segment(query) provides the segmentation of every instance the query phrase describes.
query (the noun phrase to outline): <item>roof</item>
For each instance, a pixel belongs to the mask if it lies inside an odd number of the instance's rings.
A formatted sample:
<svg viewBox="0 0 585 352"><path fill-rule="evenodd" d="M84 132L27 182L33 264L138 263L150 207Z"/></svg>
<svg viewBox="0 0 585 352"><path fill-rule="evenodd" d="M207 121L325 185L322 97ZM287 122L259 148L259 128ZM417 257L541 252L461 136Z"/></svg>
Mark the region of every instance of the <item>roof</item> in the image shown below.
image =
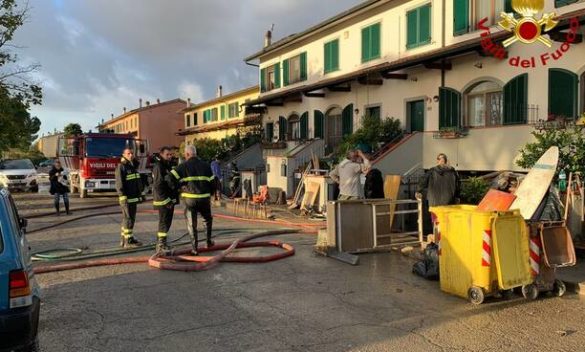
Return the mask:
<svg viewBox="0 0 585 352"><path fill-rule="evenodd" d="M137 113L155 108L162 107L160 106L176 103L181 103L186 104L186 101L183 100L179 98L174 99L166 101L156 104L150 104L150 105L135 109L129 111L112 119L105 121L97 127L108 125L110 124L118 121L124 119L124 118Z"/></svg>
<svg viewBox="0 0 585 352"><path fill-rule="evenodd" d="M317 31L334 23L347 18L360 11L378 3L388 2L394 0L367 0L345 11L303 31L284 38L276 42L256 53L244 59L247 62L258 58L288 44L290 44Z"/></svg>
<svg viewBox="0 0 585 352"><path fill-rule="evenodd" d="M248 87L232 93L203 102L197 104L193 104L189 107L183 109L179 111L184 113L192 111L208 105L213 105L220 102L232 99L240 95L249 94L256 92L260 93L260 88L258 84L254 86Z"/></svg>
<svg viewBox="0 0 585 352"><path fill-rule="evenodd" d="M385 62L356 71L328 79L322 80L315 83L300 86L287 90L281 91L271 94L267 94L255 100L246 103L247 106L251 106L265 103L291 95L306 93L349 82L364 76L381 72L393 72L442 59L465 54L477 50L481 50L481 42L483 38L478 36L478 37L448 46L423 53L402 58L393 61ZM585 16L585 9L581 9L559 16L560 21L565 21L571 18ZM508 32L502 31L497 33L492 34L491 39L495 41L503 40L512 35Z"/></svg>

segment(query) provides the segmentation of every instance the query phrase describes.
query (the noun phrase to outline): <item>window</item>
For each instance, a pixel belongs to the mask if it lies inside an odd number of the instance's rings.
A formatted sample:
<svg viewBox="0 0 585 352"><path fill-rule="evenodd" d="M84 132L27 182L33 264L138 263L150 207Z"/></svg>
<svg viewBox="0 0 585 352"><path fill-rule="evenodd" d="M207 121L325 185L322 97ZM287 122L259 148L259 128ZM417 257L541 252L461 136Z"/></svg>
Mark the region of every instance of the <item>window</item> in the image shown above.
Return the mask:
<svg viewBox="0 0 585 352"><path fill-rule="evenodd" d="M239 104L240 103L236 102L228 105L228 118L231 118L238 117L239 113Z"/></svg>
<svg viewBox="0 0 585 352"><path fill-rule="evenodd" d="M578 2L580 0L555 0L555 7L560 7L568 5L574 3Z"/></svg>
<svg viewBox="0 0 585 352"><path fill-rule="evenodd" d="M334 40L324 44L324 73L328 73L333 72L339 70L339 40Z"/></svg>
<svg viewBox="0 0 585 352"><path fill-rule="evenodd" d="M186 127L190 127L191 123L190 118L191 117L188 113L186 116Z"/></svg>
<svg viewBox="0 0 585 352"><path fill-rule="evenodd" d="M212 108L214 109L208 109L204 111L204 123L206 123L216 121L218 120L218 109L216 108Z"/></svg>
<svg viewBox="0 0 585 352"><path fill-rule="evenodd" d="M226 116L226 106L224 105L223 104L220 108L220 110L221 120L225 120Z"/></svg>
<svg viewBox="0 0 585 352"><path fill-rule="evenodd" d="M300 138L300 119L298 115L293 115L289 117L288 121L287 136L287 140L299 140Z"/></svg>
<svg viewBox="0 0 585 352"><path fill-rule="evenodd" d="M364 63L376 59L380 58L381 52L380 53L381 41L381 34L380 29L381 25L382 24L378 23L362 29L362 62Z"/></svg>
<svg viewBox="0 0 585 352"><path fill-rule="evenodd" d="M454 35L459 35L467 33L471 30L478 30L478 24L483 20L487 18L486 26L493 26L499 21L501 12L513 13L514 11L512 7L511 0L453 0L454 26Z"/></svg>
<svg viewBox="0 0 585 352"><path fill-rule="evenodd" d="M376 119L380 120L381 118L381 110L380 106L374 106L370 107L367 107L366 110L366 116L378 118Z"/></svg>
<svg viewBox="0 0 585 352"><path fill-rule="evenodd" d="M572 119L577 117L578 89L578 76L573 72L562 69L549 69L549 115L561 116L563 117Z"/></svg>
<svg viewBox="0 0 585 352"><path fill-rule="evenodd" d="M214 108L212 109L211 110L211 121L218 121L218 108Z"/></svg>
<svg viewBox="0 0 585 352"><path fill-rule="evenodd" d="M196 111L193 116L193 124L195 127L198 123L198 114Z"/></svg>
<svg viewBox="0 0 585 352"><path fill-rule="evenodd" d="M274 137L274 123L267 123L266 126L265 137L267 141L272 142Z"/></svg>
<svg viewBox="0 0 585 352"><path fill-rule="evenodd" d="M407 49L414 48L430 43L431 39L431 4L427 4L408 12L407 13ZM490 0L481 0L485 2Z"/></svg>
<svg viewBox="0 0 585 352"><path fill-rule="evenodd" d="M466 93L466 97L467 107L466 126L473 127L480 127L497 125L501 125L503 122L503 98L502 87L497 83L489 81L485 81L476 85Z"/></svg>
<svg viewBox="0 0 585 352"><path fill-rule="evenodd" d="M283 82L284 86L306 80L307 78L307 53L303 53L299 55L283 61Z"/></svg>
<svg viewBox="0 0 585 352"><path fill-rule="evenodd" d="M263 69L261 69L261 92L265 92L280 88L280 63L271 66Z"/></svg>
<svg viewBox="0 0 585 352"><path fill-rule="evenodd" d="M328 111L325 118L326 138L325 137L328 152L332 152L343 140L342 117L342 108L336 107Z"/></svg>
<svg viewBox="0 0 585 352"><path fill-rule="evenodd" d="M446 87L439 87L439 129L457 127L460 125L461 111L461 94L457 91L453 89Z"/></svg>

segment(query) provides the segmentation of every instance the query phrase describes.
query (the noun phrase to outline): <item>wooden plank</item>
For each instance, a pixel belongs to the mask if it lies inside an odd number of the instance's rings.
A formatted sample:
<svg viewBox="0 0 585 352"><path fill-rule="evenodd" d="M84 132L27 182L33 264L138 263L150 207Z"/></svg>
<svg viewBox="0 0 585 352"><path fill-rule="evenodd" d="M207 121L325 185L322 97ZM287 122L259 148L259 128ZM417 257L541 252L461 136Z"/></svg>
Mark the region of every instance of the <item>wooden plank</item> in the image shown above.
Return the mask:
<svg viewBox="0 0 585 352"><path fill-rule="evenodd" d="M384 194L386 199L397 200L401 179L401 175L386 175L384 183ZM390 231L392 227L395 214L396 205L394 204L390 206Z"/></svg>
<svg viewBox="0 0 585 352"><path fill-rule="evenodd" d="M301 210L305 211L309 211L312 210L314 204L317 198L320 189L320 185L319 183L310 181L307 186L306 189L301 205Z"/></svg>

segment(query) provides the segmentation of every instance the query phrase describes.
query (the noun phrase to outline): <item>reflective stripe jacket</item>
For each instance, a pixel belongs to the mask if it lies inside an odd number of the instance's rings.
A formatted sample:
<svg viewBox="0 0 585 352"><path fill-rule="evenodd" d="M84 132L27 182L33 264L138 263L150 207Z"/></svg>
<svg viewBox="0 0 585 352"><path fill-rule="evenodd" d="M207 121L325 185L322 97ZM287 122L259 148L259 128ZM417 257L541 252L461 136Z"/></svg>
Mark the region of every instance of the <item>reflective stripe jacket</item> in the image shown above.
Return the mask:
<svg viewBox="0 0 585 352"><path fill-rule="evenodd" d="M153 204L155 208L157 208L168 205L170 203L175 203L178 199L178 194L173 188L173 184L170 178L173 177L170 173L171 169L170 163L164 160L160 159L155 164L153 168Z"/></svg>
<svg viewBox="0 0 585 352"><path fill-rule="evenodd" d="M201 199L210 197L215 190L214 176L211 169L210 165L196 157L193 157L179 165L173 170L171 172L176 183L184 184L185 188L181 194L181 198Z"/></svg>
<svg viewBox="0 0 585 352"><path fill-rule="evenodd" d="M129 203L136 203L140 202L143 190L143 185L141 176L136 169L136 165L124 158L123 157L121 162L117 167L115 172L116 188L120 201L126 201Z"/></svg>

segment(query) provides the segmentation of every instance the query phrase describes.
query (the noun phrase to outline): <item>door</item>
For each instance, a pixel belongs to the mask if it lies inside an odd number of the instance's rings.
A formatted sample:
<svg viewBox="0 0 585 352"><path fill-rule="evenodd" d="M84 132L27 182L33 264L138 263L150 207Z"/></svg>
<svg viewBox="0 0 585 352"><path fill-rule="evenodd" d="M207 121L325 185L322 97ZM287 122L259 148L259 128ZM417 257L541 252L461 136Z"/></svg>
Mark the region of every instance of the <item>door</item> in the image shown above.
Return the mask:
<svg viewBox="0 0 585 352"><path fill-rule="evenodd" d="M410 132L423 132L424 130L425 105L424 100L420 100L416 101L408 102L407 109L408 115L410 122Z"/></svg>

